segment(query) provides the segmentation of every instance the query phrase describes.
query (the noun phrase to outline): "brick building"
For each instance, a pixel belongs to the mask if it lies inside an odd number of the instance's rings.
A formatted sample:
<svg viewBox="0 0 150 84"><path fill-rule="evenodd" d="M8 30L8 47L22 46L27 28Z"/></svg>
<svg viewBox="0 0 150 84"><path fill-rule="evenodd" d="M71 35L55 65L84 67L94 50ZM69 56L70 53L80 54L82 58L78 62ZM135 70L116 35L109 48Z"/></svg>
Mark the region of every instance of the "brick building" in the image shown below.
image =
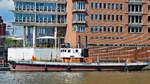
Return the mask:
<svg viewBox="0 0 150 84"><path fill-rule="evenodd" d="M5 39L3 38L6 32L5 33L6 28L6 24L4 23L3 22L1 15L0 17L0 46L2 46Z"/></svg>
<svg viewBox="0 0 150 84"><path fill-rule="evenodd" d="M96 58L107 59L111 58L112 59L117 59L118 57L125 58L132 58L132 59L137 57L141 59L149 59L150 51L149 53L150 45L150 0L42 0L14 0L15 4L15 10L13 11L15 15L15 22L12 23L17 26L24 26L24 46L29 46L38 47L40 43L54 44L53 39L56 35L54 35L54 32L58 31L58 33L64 34L61 36L57 35L57 37L62 37L62 41L69 43L71 47L89 47L89 55ZM52 38L52 39L37 39L42 36L48 36ZM64 42L57 42L62 43Z"/></svg>
<svg viewBox="0 0 150 84"><path fill-rule="evenodd" d="M0 16L0 64L3 62L1 61L5 58L3 58L5 50L4 48L4 44L3 44L5 39L4 36L6 32L5 33L6 28L6 24L4 23L3 22L2 16Z"/></svg>
<svg viewBox="0 0 150 84"><path fill-rule="evenodd" d="M66 42L71 44L70 45L73 47L82 47L86 46L86 42L87 43L90 50L89 52L90 56L97 57L101 56L102 59L108 59L107 56L112 59L117 59L118 57L127 58L134 58L135 56L139 56L141 57L137 57L142 59L145 58L149 58L150 36L150 1L148 0L68 0L67 9L67 25L66 38Z"/></svg>

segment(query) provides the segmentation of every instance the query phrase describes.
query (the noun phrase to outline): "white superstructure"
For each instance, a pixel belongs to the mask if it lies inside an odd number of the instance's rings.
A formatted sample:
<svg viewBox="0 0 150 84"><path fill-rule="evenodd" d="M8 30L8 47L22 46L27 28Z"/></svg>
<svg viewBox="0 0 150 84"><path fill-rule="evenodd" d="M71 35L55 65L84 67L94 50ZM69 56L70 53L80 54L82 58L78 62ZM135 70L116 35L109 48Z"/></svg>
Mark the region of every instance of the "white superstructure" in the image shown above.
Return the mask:
<svg viewBox="0 0 150 84"><path fill-rule="evenodd" d="M35 60L53 60L57 58L56 56L55 58L54 52L54 48L8 48L8 60L32 60L32 56L33 56L37 59ZM56 52L58 53L55 55L59 57L60 55L59 49L57 49L57 51Z"/></svg>
<svg viewBox="0 0 150 84"><path fill-rule="evenodd" d="M60 55L61 58L68 58L72 57L77 58L83 57L82 54L82 49L80 48L61 48L60 51L61 52Z"/></svg>

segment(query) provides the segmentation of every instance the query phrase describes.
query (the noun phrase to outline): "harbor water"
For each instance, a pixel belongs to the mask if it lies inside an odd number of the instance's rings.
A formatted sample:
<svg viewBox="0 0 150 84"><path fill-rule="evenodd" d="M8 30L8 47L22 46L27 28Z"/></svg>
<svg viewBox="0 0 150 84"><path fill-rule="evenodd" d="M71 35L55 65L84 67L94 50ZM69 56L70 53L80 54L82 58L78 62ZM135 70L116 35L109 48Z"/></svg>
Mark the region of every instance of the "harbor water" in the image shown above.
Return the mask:
<svg viewBox="0 0 150 84"><path fill-rule="evenodd" d="M150 84L150 71L146 71L128 72L17 72L1 71L0 74L0 84Z"/></svg>

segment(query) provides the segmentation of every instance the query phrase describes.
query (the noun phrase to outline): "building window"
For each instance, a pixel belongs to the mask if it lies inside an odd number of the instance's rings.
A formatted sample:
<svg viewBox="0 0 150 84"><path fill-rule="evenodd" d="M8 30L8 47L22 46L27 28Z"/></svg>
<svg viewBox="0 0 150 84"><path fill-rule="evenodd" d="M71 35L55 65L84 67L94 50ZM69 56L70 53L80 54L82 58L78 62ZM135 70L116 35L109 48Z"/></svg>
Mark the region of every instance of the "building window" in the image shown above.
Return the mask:
<svg viewBox="0 0 150 84"><path fill-rule="evenodd" d="M128 5L128 10L130 13L131 9L130 11L131 5Z"/></svg>
<svg viewBox="0 0 150 84"><path fill-rule="evenodd" d="M93 22L93 19L94 15L92 13L91 15L91 19Z"/></svg>
<svg viewBox="0 0 150 84"><path fill-rule="evenodd" d="M128 28L128 32L130 33L131 32L131 28L129 26Z"/></svg>
<svg viewBox="0 0 150 84"><path fill-rule="evenodd" d="M73 2L73 10L85 10L85 6L86 2L82 1L75 1L77 2ZM57 9L58 11L63 10L66 10L65 7L66 9L65 4L58 4ZM60 10L58 10L58 9L59 9Z"/></svg>
<svg viewBox="0 0 150 84"><path fill-rule="evenodd" d="M83 13L76 13L74 14L73 15L73 21L85 21L85 16L87 16Z"/></svg>
<svg viewBox="0 0 150 84"><path fill-rule="evenodd" d="M148 11L150 11L150 5L148 5Z"/></svg>
<svg viewBox="0 0 150 84"><path fill-rule="evenodd" d="M132 20L132 23L134 23L134 16L131 16Z"/></svg>
<svg viewBox="0 0 150 84"><path fill-rule="evenodd" d="M95 3L95 9L98 9L98 3Z"/></svg>
<svg viewBox="0 0 150 84"><path fill-rule="evenodd" d="M19 6L19 10L22 10L22 5L23 3L22 2L18 2Z"/></svg>
<svg viewBox="0 0 150 84"><path fill-rule="evenodd" d="M142 30L142 27L139 27L139 31L141 34Z"/></svg>
<svg viewBox="0 0 150 84"><path fill-rule="evenodd" d="M36 4L36 11L39 11L39 5L41 4L37 3Z"/></svg>
<svg viewBox="0 0 150 84"><path fill-rule="evenodd" d="M108 9L112 8L111 7L111 4L109 2L108 4Z"/></svg>
<svg viewBox="0 0 150 84"><path fill-rule="evenodd" d="M26 2L24 2L23 5L23 10L26 10Z"/></svg>
<svg viewBox="0 0 150 84"><path fill-rule="evenodd" d="M108 21L110 21L110 15L108 15Z"/></svg>
<svg viewBox="0 0 150 84"><path fill-rule="evenodd" d="M138 7L140 6L136 5L135 4L136 10L135 8L136 12L138 12Z"/></svg>
<svg viewBox="0 0 150 84"><path fill-rule="evenodd" d="M142 9L142 5L139 6L139 10L141 13Z"/></svg>
<svg viewBox="0 0 150 84"><path fill-rule="evenodd" d="M120 10L124 9L123 8L123 4L120 4Z"/></svg>
<svg viewBox="0 0 150 84"><path fill-rule="evenodd" d="M94 3L92 1L91 3L91 9L95 8L94 7Z"/></svg>
<svg viewBox="0 0 150 84"><path fill-rule="evenodd" d="M139 16L139 23L142 23L142 16Z"/></svg>
<svg viewBox="0 0 150 84"><path fill-rule="evenodd" d="M95 32L98 32L98 28L99 27L95 26Z"/></svg>
<svg viewBox="0 0 150 84"><path fill-rule="evenodd" d="M121 25L120 28L120 32L123 32L123 29Z"/></svg>
<svg viewBox="0 0 150 84"><path fill-rule="evenodd" d="M122 21L122 15L120 15L120 21Z"/></svg>
<svg viewBox="0 0 150 84"><path fill-rule="evenodd" d="M94 32L94 29L92 25L91 28L91 32Z"/></svg>
<svg viewBox="0 0 150 84"><path fill-rule="evenodd" d="M26 5L27 5L27 10L31 9L30 8L30 3L28 1Z"/></svg>
<svg viewBox="0 0 150 84"><path fill-rule="evenodd" d="M44 11L47 11L47 5L48 4L44 3Z"/></svg>
<svg viewBox="0 0 150 84"><path fill-rule="evenodd" d="M99 20L102 20L102 14L99 15Z"/></svg>
<svg viewBox="0 0 150 84"><path fill-rule="evenodd" d="M76 32L85 32L85 25L74 25L73 27L73 31Z"/></svg>
<svg viewBox="0 0 150 84"><path fill-rule="evenodd" d="M98 18L98 14L95 14L95 19L97 22Z"/></svg>
<svg viewBox="0 0 150 84"><path fill-rule="evenodd" d="M44 3L40 3L40 11L43 11L44 5ZM28 8L27 7L27 9L28 9Z"/></svg>
<svg viewBox="0 0 150 84"><path fill-rule="evenodd" d="M56 11L56 3L47 3L48 9L48 11Z"/></svg>
<svg viewBox="0 0 150 84"><path fill-rule="evenodd" d="M104 8L105 10L106 8L106 3L103 4Z"/></svg>
<svg viewBox="0 0 150 84"><path fill-rule="evenodd" d="M33 12L35 4L32 2L31 3L31 9Z"/></svg>
<svg viewBox="0 0 150 84"><path fill-rule="evenodd" d="M114 15L112 15L112 21L114 21Z"/></svg>
<svg viewBox="0 0 150 84"><path fill-rule="evenodd" d="M148 22L150 22L150 16L148 16Z"/></svg>
<svg viewBox="0 0 150 84"><path fill-rule="evenodd" d="M119 28L120 27L116 26L116 32L119 32Z"/></svg>
<svg viewBox="0 0 150 84"><path fill-rule="evenodd" d="M112 3L112 11L114 8L114 3Z"/></svg>
<svg viewBox="0 0 150 84"><path fill-rule="evenodd" d="M108 32L110 32L110 26L108 26Z"/></svg>
<svg viewBox="0 0 150 84"><path fill-rule="evenodd" d="M16 2L15 5L15 10L18 10L19 4L19 2Z"/></svg>
<svg viewBox="0 0 150 84"><path fill-rule="evenodd" d="M102 9L102 3L99 3L99 8Z"/></svg>
<svg viewBox="0 0 150 84"><path fill-rule="evenodd" d="M120 9L119 8L119 4L117 2L116 6L116 10Z"/></svg>
<svg viewBox="0 0 150 84"><path fill-rule="evenodd" d="M102 32L102 26L99 27L99 32Z"/></svg>
<svg viewBox="0 0 150 84"><path fill-rule="evenodd" d="M119 21L119 18L118 20L119 16L120 15L116 15L116 21Z"/></svg>
<svg viewBox="0 0 150 84"><path fill-rule="evenodd" d="M104 17L104 21L106 21L106 15L104 15L103 19Z"/></svg>
<svg viewBox="0 0 150 84"><path fill-rule="evenodd" d="M131 33L141 33L142 31L142 27L128 27L128 32Z"/></svg>
<svg viewBox="0 0 150 84"><path fill-rule="evenodd" d="M112 32L114 32L114 26L112 26Z"/></svg>
<svg viewBox="0 0 150 84"><path fill-rule="evenodd" d="M150 33L150 27L148 27L148 33Z"/></svg>
<svg viewBox="0 0 150 84"><path fill-rule="evenodd" d="M104 32L106 32L106 26L104 26Z"/></svg>

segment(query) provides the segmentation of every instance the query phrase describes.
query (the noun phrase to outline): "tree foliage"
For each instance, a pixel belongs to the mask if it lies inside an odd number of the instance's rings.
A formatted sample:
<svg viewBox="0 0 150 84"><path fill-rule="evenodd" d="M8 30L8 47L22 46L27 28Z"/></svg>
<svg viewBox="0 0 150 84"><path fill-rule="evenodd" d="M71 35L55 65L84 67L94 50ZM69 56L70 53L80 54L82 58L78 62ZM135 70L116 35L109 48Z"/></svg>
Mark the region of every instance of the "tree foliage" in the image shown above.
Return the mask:
<svg viewBox="0 0 150 84"><path fill-rule="evenodd" d="M14 40L10 38L6 38L4 42L4 45L8 47L18 45L21 43L17 40Z"/></svg>

